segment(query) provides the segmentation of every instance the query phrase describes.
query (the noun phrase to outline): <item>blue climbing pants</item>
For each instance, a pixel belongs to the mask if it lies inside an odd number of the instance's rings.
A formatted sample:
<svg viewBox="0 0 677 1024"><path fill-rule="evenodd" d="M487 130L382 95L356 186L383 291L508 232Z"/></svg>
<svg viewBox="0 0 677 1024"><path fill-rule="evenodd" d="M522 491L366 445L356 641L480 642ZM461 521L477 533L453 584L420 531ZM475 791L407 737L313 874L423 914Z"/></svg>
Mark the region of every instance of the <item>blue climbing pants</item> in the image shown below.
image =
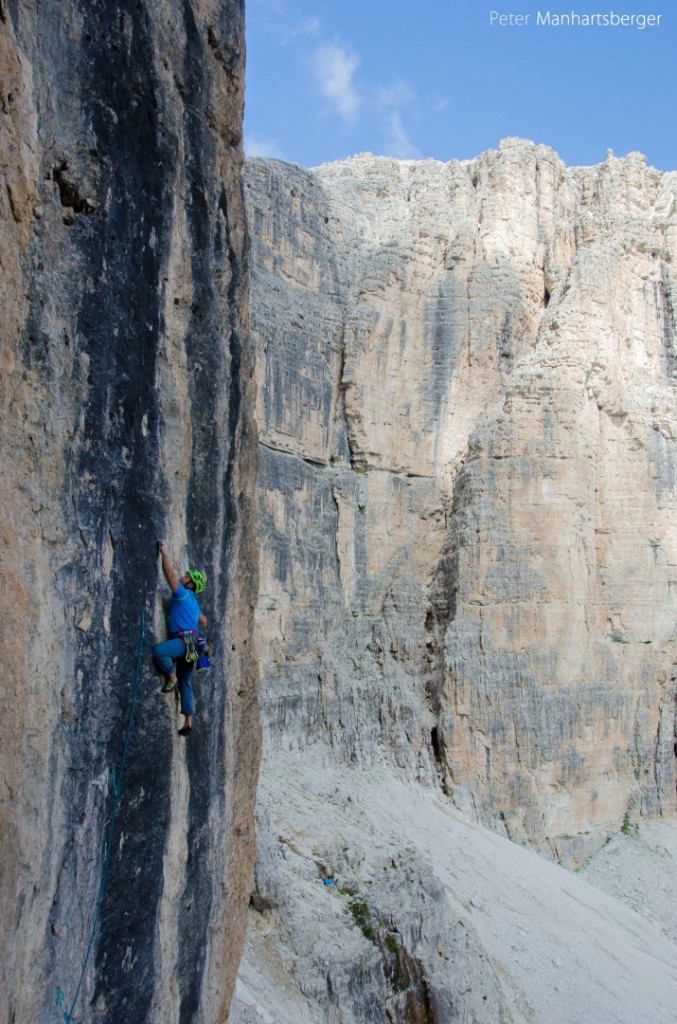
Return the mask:
<svg viewBox="0 0 677 1024"><path fill-rule="evenodd" d="M191 679L194 666L194 662L186 662L184 657L186 648L181 638L167 640L153 648L153 656L156 664L163 675L168 677L176 672L181 705L181 713L185 716L194 714L194 699Z"/></svg>

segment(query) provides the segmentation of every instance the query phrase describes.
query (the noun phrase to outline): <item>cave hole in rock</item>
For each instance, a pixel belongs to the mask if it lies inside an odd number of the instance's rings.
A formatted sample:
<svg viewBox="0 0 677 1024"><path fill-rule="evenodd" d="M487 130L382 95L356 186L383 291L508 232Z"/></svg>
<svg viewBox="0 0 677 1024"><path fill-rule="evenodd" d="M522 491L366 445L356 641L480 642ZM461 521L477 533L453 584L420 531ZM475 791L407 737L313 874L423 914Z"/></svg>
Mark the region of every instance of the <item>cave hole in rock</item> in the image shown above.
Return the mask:
<svg viewBox="0 0 677 1024"><path fill-rule="evenodd" d="M443 761L438 729L437 726L434 726L431 731L431 744L436 763L441 766Z"/></svg>

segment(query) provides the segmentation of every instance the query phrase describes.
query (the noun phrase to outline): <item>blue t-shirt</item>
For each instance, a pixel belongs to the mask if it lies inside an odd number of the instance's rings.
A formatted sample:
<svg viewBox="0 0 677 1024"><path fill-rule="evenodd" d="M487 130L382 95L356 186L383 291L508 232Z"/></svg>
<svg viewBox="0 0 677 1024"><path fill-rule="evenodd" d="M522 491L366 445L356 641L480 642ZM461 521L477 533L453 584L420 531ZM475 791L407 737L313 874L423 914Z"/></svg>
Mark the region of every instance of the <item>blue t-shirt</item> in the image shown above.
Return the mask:
<svg viewBox="0 0 677 1024"><path fill-rule="evenodd" d="M201 613L201 609L193 592L179 583L177 591L172 594L168 615L169 634L174 634L189 630L197 630L199 617Z"/></svg>

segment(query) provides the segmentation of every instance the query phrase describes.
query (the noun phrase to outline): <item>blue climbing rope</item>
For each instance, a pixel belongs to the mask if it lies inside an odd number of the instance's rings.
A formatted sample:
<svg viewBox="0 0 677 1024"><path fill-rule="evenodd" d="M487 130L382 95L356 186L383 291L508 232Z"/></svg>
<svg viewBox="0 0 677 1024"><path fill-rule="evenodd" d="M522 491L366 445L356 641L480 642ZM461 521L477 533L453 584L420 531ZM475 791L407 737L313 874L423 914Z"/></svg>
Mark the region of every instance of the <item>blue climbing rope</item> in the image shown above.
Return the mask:
<svg viewBox="0 0 677 1024"><path fill-rule="evenodd" d="M139 685L141 666L141 656L144 643L152 650L151 646L145 635L145 618L142 610L139 621L139 638L137 649L136 665L131 707L126 732L122 757L117 778L113 770L113 804L108 832L108 837L95 914L78 984L69 1009L66 1008L66 996L60 987L57 993L57 1004L61 1010L65 1024L73 1024L73 1013L84 981L104 898L107 876L112 850L117 807L121 791L125 766L133 725Z"/></svg>

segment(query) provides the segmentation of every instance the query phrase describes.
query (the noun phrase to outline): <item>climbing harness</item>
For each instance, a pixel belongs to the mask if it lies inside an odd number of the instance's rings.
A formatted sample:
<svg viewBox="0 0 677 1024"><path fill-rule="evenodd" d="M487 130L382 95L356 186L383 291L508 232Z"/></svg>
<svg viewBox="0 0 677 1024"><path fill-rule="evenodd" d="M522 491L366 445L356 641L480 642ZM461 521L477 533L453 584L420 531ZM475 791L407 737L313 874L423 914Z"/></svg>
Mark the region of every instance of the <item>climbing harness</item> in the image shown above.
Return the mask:
<svg viewBox="0 0 677 1024"><path fill-rule="evenodd" d="M133 725L140 678L142 647L146 644L152 652L152 648L145 634L145 614L141 610L139 622L139 638L137 648L136 665L131 707L126 732L122 757L117 777L113 769L112 775L113 783L113 804L108 832L108 837L97 901L95 914L79 980L69 1009L67 1009L65 993L59 988L57 994L57 1004L61 1010L65 1024L73 1024L73 1014L83 983L96 932L104 897L108 871L112 850L117 807L122 788L124 772Z"/></svg>
<svg viewBox="0 0 677 1024"><path fill-rule="evenodd" d="M206 651L208 642L205 636L194 630L186 630L176 635L183 641L185 648L184 660L189 663L199 661L205 651Z"/></svg>

